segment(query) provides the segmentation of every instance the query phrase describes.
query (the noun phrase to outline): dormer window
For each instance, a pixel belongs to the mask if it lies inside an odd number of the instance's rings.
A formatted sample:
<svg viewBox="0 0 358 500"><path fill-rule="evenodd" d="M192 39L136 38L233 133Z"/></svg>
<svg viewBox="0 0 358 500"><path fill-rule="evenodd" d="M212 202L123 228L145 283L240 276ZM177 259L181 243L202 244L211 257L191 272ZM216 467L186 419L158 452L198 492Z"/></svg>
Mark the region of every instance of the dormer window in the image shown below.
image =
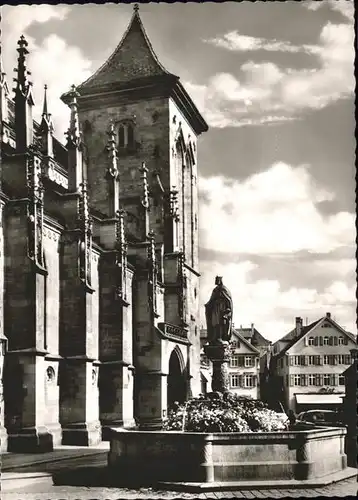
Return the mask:
<svg viewBox="0 0 358 500"><path fill-rule="evenodd" d="M136 145L135 141L135 137L134 124L131 122L121 122L118 126L118 142L117 140L118 150L128 149L126 150L134 150Z"/></svg>

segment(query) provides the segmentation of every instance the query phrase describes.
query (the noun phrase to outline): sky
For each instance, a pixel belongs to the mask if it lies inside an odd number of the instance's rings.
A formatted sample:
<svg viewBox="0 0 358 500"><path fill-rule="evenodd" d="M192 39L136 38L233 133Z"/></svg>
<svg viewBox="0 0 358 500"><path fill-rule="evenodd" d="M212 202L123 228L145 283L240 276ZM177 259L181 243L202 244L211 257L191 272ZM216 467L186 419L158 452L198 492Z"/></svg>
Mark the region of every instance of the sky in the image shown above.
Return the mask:
<svg viewBox="0 0 358 500"><path fill-rule="evenodd" d="M201 298L202 311L214 285L215 276L220 274L233 296L235 326L254 326L268 339L274 341L293 328L296 316L301 316L305 324L324 316L328 310L340 325L356 334L355 184L354 51L353 4L350 0L324 0L295 2L251 2L144 4L140 6L141 19L158 58L167 70L178 76L210 126L209 131L201 136L198 143ZM27 37L30 52L29 65L34 83L35 117L40 116L44 83L48 85L49 107L54 119L56 135L61 141L68 126L68 110L58 97L73 84L79 84L91 75L114 50L129 22L133 9L131 5L109 3L102 5L50 5L3 7L3 60L10 84L16 64L16 42L22 33Z"/></svg>

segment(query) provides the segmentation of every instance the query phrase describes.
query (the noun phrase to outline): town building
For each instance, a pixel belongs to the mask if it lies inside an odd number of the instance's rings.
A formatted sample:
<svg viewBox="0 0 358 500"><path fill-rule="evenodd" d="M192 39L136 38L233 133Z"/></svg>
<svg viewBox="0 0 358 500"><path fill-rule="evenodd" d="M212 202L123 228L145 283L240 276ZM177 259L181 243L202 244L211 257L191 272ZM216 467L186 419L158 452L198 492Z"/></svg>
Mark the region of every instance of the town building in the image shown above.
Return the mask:
<svg viewBox="0 0 358 500"><path fill-rule="evenodd" d="M7 337L7 346L2 377L4 399L1 403L1 445L3 450L20 451L48 449L57 444L90 445L105 437L108 427L138 424L143 429L160 428L169 404L200 393L199 277L198 262L198 136L208 130L208 126L176 75L170 73L158 62L135 5L127 31L109 59L87 80L61 97L69 107L69 126L65 144L56 139L45 87L41 122L37 123L32 117L34 102L27 64L29 46L23 35L19 40L14 96L10 95L2 65L0 69L1 134L0 193L0 337Z"/></svg>
<svg viewBox="0 0 358 500"><path fill-rule="evenodd" d="M353 362L350 350L356 347L356 338L332 319L329 311L325 316L303 327L303 319L297 316L295 326L290 332L273 344L269 380L271 389L272 399L280 401L286 409L291 409L298 413L305 410L318 408L335 409L340 408L345 394L345 382L343 371Z"/></svg>

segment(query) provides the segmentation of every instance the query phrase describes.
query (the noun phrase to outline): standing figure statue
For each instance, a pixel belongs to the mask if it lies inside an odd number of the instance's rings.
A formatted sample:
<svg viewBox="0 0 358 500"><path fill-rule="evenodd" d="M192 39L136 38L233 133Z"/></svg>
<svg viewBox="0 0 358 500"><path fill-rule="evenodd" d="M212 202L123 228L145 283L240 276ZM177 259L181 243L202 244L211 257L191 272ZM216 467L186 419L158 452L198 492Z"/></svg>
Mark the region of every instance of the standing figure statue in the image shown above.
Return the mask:
<svg viewBox="0 0 358 500"><path fill-rule="evenodd" d="M233 306L231 294L227 288L223 285L222 278L223 277L217 276L215 280L215 287L212 292L210 300L205 305L205 310L207 326L207 335L209 344L220 344L224 342L229 342L231 337Z"/></svg>

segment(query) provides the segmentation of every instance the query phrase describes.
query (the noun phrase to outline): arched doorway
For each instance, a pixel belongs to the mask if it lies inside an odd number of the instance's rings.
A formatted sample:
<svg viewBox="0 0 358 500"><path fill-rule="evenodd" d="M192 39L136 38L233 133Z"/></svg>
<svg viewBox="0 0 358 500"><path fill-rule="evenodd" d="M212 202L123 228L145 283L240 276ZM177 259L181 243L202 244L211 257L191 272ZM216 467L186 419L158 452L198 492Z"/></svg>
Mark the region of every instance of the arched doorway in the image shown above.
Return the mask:
<svg viewBox="0 0 358 500"><path fill-rule="evenodd" d="M179 348L175 348L172 352L169 361L169 371L167 381L167 402L168 408L172 407L174 402L184 403L186 399L187 386L186 382L184 360L181 352Z"/></svg>

